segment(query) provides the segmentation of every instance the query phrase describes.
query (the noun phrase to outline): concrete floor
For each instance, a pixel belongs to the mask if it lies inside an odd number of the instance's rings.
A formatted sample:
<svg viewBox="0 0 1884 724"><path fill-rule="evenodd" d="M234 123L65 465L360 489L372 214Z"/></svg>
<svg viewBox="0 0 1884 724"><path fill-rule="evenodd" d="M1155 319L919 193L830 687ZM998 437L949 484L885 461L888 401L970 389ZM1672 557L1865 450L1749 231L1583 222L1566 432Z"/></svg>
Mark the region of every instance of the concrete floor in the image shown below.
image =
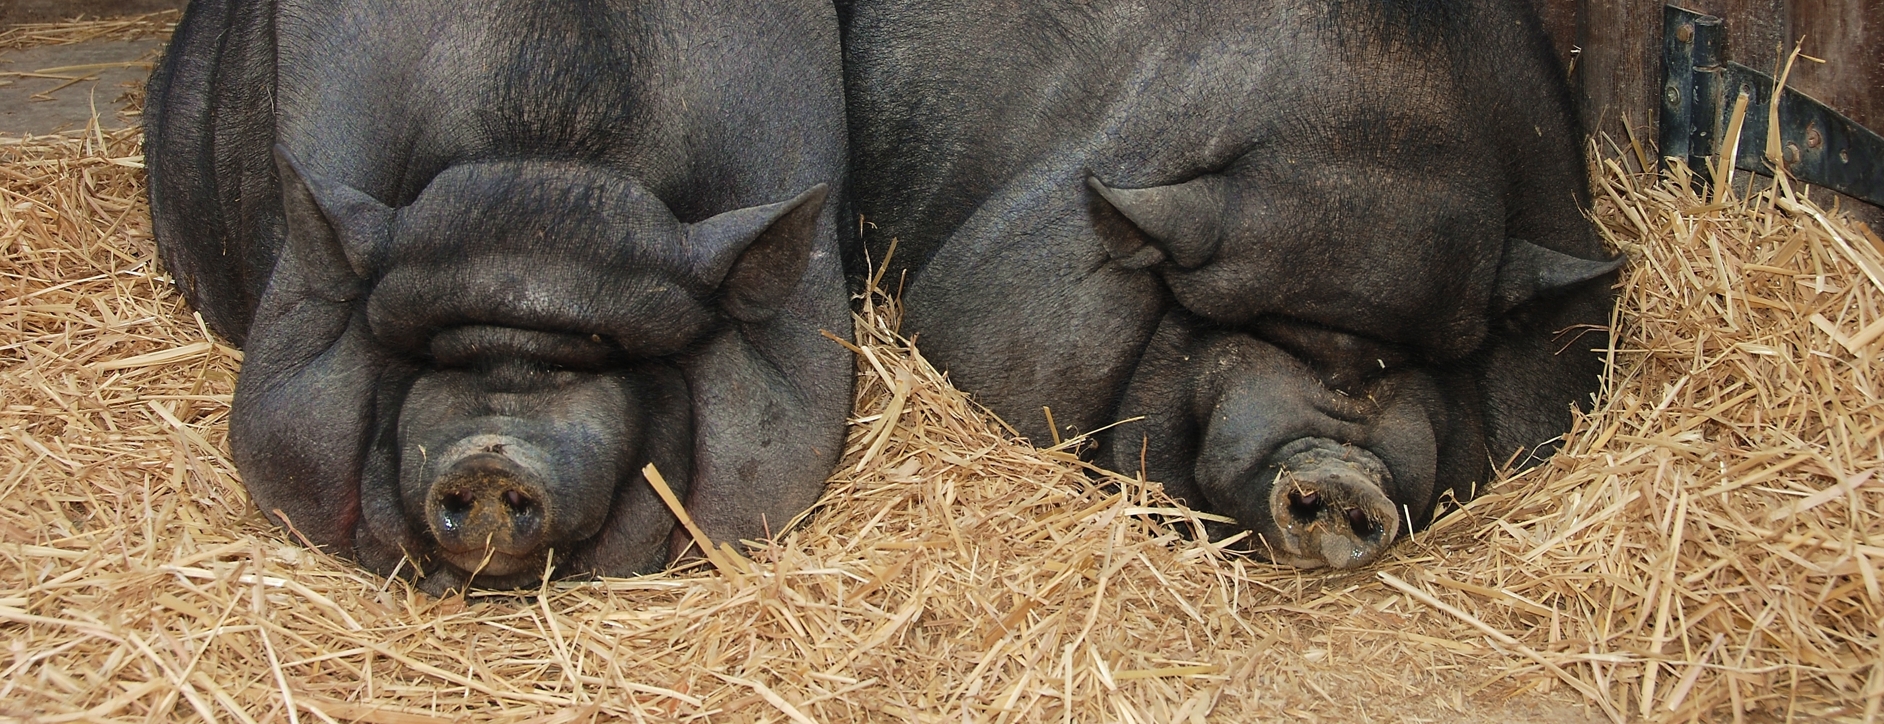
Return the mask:
<svg viewBox="0 0 1884 724"><path fill-rule="evenodd" d="M0 0L0 26L24 23L38 23L64 21L80 17L93 18L126 16L183 8L186 0Z"/></svg>
<svg viewBox="0 0 1884 724"><path fill-rule="evenodd" d="M95 109L101 126L110 130L139 124L137 115L125 113L130 93L141 88L155 63L163 43L157 40L87 42L73 45L45 46L13 51L0 51L0 135L46 134L86 128Z"/></svg>

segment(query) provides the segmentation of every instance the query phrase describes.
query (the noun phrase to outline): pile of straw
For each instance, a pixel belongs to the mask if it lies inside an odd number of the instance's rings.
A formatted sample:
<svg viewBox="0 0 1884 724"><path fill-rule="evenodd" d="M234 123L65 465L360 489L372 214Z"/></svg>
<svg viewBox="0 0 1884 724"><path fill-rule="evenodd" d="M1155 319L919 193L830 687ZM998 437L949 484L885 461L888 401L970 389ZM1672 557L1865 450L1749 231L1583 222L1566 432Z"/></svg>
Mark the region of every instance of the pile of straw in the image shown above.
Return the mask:
<svg viewBox="0 0 1884 724"><path fill-rule="evenodd" d="M1884 699L1878 559L1884 560L1878 356L1884 329L1884 243L1786 186L1743 200L1695 197L1686 184L1602 163L1597 223L1628 254L1608 389L1553 462L1506 479L1361 573L1301 572L1224 552L1187 534L1197 523L1148 483L1093 472L1066 449L1037 450L1012 440L896 336L892 304L868 299L856 323L859 381L847 452L824 500L798 528L754 557L633 580L549 584L536 591L436 599L296 544L253 511L227 455L226 415L240 354L212 338L173 292L154 259L135 131L0 141L0 642L0 718L424 723L465 717L503 721L1256 721L1878 720Z"/></svg>

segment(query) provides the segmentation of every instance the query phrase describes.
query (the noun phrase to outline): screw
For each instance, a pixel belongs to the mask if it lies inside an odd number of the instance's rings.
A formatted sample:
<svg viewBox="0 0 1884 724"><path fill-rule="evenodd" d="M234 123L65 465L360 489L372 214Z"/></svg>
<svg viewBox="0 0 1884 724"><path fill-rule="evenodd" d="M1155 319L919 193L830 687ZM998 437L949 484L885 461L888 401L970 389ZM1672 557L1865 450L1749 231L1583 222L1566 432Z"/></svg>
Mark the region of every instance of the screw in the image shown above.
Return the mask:
<svg viewBox="0 0 1884 724"><path fill-rule="evenodd" d="M1821 147L1823 142L1823 136L1816 122L1808 125L1806 132L1806 143L1809 148L1817 149Z"/></svg>
<svg viewBox="0 0 1884 724"><path fill-rule="evenodd" d="M1681 93L1674 83L1670 83L1665 90L1664 98L1665 104L1671 107L1677 107L1681 102Z"/></svg>
<svg viewBox="0 0 1884 724"><path fill-rule="evenodd" d="M1678 26L1676 32L1676 36L1679 41L1683 43L1687 43L1692 42L1695 32L1692 24L1683 23Z"/></svg>
<svg viewBox="0 0 1884 724"><path fill-rule="evenodd" d="M1797 144L1791 143L1786 144L1783 157L1784 163L1788 168L1795 165L1801 160L1801 151Z"/></svg>

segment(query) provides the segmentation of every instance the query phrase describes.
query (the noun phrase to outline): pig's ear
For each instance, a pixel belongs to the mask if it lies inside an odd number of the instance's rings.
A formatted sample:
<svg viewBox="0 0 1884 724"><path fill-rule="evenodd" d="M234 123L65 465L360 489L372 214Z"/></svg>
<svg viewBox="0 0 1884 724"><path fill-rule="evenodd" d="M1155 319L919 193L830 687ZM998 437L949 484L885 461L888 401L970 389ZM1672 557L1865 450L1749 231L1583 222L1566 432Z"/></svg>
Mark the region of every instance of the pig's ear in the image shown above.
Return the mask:
<svg viewBox="0 0 1884 724"><path fill-rule="evenodd" d="M1626 258L1620 255L1612 260L1589 260L1555 251L1521 239L1509 238L1506 244L1493 292L1493 312L1501 314L1536 297L1591 280L1617 269Z"/></svg>
<svg viewBox="0 0 1884 724"><path fill-rule="evenodd" d="M1220 242L1222 220L1227 204L1227 185L1221 176L1209 174L1181 184L1140 189L1117 189L1107 186L1094 175L1087 178L1088 186L1140 230L1150 243L1145 245L1136 239L1102 238L1112 259L1129 268L1145 268L1168 258L1180 267L1193 269L1203 265L1214 255Z"/></svg>
<svg viewBox="0 0 1884 724"><path fill-rule="evenodd" d="M717 284L723 308L734 318L749 322L760 321L789 297L796 288L809 261L828 190L826 184L820 184L787 201L726 212L687 226L687 245L696 258L698 273L710 284Z"/></svg>
<svg viewBox="0 0 1884 724"><path fill-rule="evenodd" d="M294 255L313 287L336 295L335 302L350 299L357 288L376 266L389 240L394 211L363 192L340 183L330 182L308 174L285 147L276 145L274 154L282 185L288 252Z"/></svg>

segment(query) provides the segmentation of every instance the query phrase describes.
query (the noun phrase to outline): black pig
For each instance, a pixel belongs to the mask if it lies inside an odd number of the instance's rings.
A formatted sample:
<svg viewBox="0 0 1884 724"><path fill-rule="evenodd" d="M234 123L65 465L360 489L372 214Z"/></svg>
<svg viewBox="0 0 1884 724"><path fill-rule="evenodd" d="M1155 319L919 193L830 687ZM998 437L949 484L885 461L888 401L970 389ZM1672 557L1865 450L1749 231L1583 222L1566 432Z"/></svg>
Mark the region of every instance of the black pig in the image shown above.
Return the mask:
<svg viewBox="0 0 1884 724"><path fill-rule="evenodd" d="M639 472L653 462L712 539L762 539L813 503L840 451L851 382L847 352L819 335L849 331L835 216L846 164L837 22L830 6L808 1L632 2L343 2L200 0L191 5L150 85L146 132L154 222L162 258L185 296L219 334L244 345L245 359L231 414L231 448L244 481L261 510L314 543L388 574L405 567L429 590L528 585L547 573L623 575L656 570L691 542Z"/></svg>
<svg viewBox="0 0 1884 724"><path fill-rule="evenodd" d="M1565 84L1531 9L1519 0L1176 1L1096 0L858 0L843 6L856 209L879 227L875 240L901 239L889 279L907 272L905 330L960 385L1036 442L1144 416L1100 435L1102 461L1122 471L1140 471L1195 508L1227 514L1255 533L1249 545L1285 563L1347 567L1372 562L1399 534L1424 524L1443 490L1466 496L1501 462L1526 449L1538 460L1598 385L1615 267L1586 222L1587 178Z"/></svg>

